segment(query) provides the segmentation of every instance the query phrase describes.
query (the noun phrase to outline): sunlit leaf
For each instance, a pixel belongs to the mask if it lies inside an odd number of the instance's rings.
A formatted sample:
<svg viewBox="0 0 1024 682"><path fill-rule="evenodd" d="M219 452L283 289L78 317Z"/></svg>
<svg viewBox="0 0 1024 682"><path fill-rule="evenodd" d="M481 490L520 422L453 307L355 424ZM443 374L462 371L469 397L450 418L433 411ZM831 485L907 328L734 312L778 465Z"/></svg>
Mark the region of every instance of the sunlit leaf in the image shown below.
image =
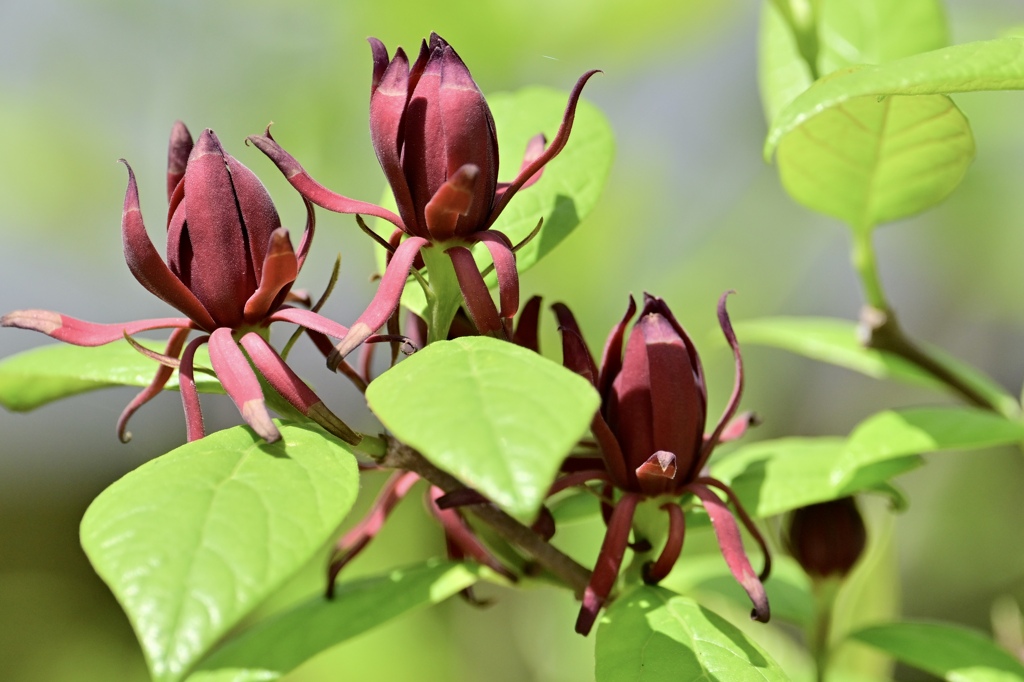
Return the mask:
<svg viewBox="0 0 1024 682"><path fill-rule="evenodd" d="M809 87L814 80L812 71L801 51L794 32L772 0L764 0L762 5L758 47L758 78L763 107L769 124L781 110Z"/></svg>
<svg viewBox="0 0 1024 682"><path fill-rule="evenodd" d="M1024 665L1010 654L981 633L958 625L921 622L901 622L869 627L853 633L850 638L885 651L903 663L941 677L950 682L1021 682L1024 678Z"/></svg>
<svg viewBox="0 0 1024 682"><path fill-rule="evenodd" d="M888 352L866 347L859 341L856 323L839 319L804 317L777 317L743 321L734 325L742 342L781 348L800 355L855 371L877 379L889 379L946 391L951 389L917 366L901 357ZM1015 415L1020 411L1013 397L994 381L971 366L956 359L936 347L928 347L927 352L973 389L985 397L1004 414Z"/></svg>
<svg viewBox="0 0 1024 682"><path fill-rule="evenodd" d="M695 682L699 680L728 680L732 682L761 682L789 679L779 666L749 638L729 622L693 601L660 587L643 585L621 596L608 608L598 627L596 647L596 682L618 682L642 680L652 682Z"/></svg>
<svg viewBox="0 0 1024 682"><path fill-rule="evenodd" d="M189 682L253 681L276 680L316 654L410 611L441 602L477 582L479 569L470 565L435 562L392 571L386 574L339 585L332 601L319 595L250 628L218 649L188 678Z"/></svg>
<svg viewBox="0 0 1024 682"><path fill-rule="evenodd" d="M91 563L121 603L134 627L155 680L163 682L180 681L222 636L328 544L354 501L358 486L357 465L347 446L314 427L281 424L282 441L269 446L247 428L239 427L222 431L183 446L149 462L111 485L90 505L81 524L81 541Z"/></svg>
<svg viewBox="0 0 1024 682"><path fill-rule="evenodd" d="M536 514L565 456L584 434L598 405L598 397L591 384L578 375L533 352L510 343L486 337L470 337L431 344L372 381L366 395L370 407L385 426L403 442L417 449L427 458L517 517L528 519Z"/></svg>
<svg viewBox="0 0 1024 682"><path fill-rule="evenodd" d="M765 157L770 158L783 136L806 121L839 104L861 96L946 94L961 92L992 90L1015 90L1024 88L1024 37L1007 37L994 40L968 43L915 55L883 64L842 71L818 82L784 109L772 122L765 145Z"/></svg>
<svg viewBox="0 0 1024 682"><path fill-rule="evenodd" d="M974 157L975 145L967 119L950 99L942 94L910 97L858 97L838 103L791 130L778 142L777 160L781 180L788 193L797 201L814 210L839 219L855 229L868 230L879 224L915 214L940 202L959 184Z"/></svg>
<svg viewBox="0 0 1024 682"><path fill-rule="evenodd" d="M51 344L14 355L0 361L0 404L12 411L29 411L56 400L85 392L113 386L134 386L143 387L149 384L158 369L157 362L143 356L125 341L118 341L101 347L81 347L68 344ZM223 392L219 382L207 373L195 372L196 387L202 392ZM204 347L196 359L197 367L211 367L208 356ZM143 345L163 353L164 344L146 341ZM166 385L168 389L177 390L177 372Z"/></svg>

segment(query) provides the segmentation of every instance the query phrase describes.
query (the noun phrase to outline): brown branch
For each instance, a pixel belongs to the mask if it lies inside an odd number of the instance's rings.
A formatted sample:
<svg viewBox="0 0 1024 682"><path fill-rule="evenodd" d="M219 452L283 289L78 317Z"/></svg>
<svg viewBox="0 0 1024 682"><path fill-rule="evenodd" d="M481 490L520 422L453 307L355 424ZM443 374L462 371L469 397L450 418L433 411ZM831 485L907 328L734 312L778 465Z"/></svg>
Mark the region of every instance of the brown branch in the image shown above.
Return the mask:
<svg viewBox="0 0 1024 682"><path fill-rule="evenodd" d="M466 508L504 539L533 557L536 562L558 577L580 597L590 581L590 571L550 544L535 532L492 504L471 505ZM436 467L424 458L418 451L391 437L386 437L387 451L378 463L383 467L412 471L433 485L448 493L462 490L467 487L453 476Z"/></svg>

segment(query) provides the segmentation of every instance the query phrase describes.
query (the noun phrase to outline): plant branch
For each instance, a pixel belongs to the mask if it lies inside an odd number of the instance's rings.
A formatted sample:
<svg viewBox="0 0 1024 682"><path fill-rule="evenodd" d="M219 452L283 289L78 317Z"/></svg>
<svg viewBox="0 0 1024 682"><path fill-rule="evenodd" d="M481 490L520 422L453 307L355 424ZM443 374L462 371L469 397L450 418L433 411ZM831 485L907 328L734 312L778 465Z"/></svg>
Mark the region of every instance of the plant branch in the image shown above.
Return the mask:
<svg viewBox="0 0 1024 682"><path fill-rule="evenodd" d="M488 525L505 540L529 554L542 566L558 577L576 593L577 597L582 595L590 579L590 571L550 544L535 532L492 504L483 504L467 507L475 516ZM414 449L392 437L385 437L388 449L378 461L382 467L411 471L447 493L463 490L467 487L454 477L433 465Z"/></svg>

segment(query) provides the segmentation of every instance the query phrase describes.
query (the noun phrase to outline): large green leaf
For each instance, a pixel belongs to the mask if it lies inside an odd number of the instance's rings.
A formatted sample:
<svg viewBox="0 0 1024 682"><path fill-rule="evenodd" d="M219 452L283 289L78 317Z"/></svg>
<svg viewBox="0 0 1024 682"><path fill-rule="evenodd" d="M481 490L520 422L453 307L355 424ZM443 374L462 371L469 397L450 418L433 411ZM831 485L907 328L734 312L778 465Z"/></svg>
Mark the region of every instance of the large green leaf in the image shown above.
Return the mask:
<svg viewBox="0 0 1024 682"><path fill-rule="evenodd" d="M860 423L848 437L844 454L836 461L832 477L837 486L844 487L864 468L903 458L907 455L950 450L966 450L1024 442L1024 424L984 410L962 407L937 407L885 411L876 414Z"/></svg>
<svg viewBox="0 0 1024 682"><path fill-rule="evenodd" d="M472 337L431 344L383 374L371 384L365 396L373 412L397 438L420 451L432 463L449 472L520 519L534 517L565 456L586 431L600 401L591 384L578 375L533 352L510 343L486 337Z"/></svg>
<svg viewBox="0 0 1024 682"><path fill-rule="evenodd" d="M967 119L950 99L943 95L924 95L912 97L858 97L837 103L792 129L779 141L777 159L781 180L788 193L800 203L814 210L839 219L856 229L868 230L879 224L915 214L940 202L959 184L974 157L975 145Z"/></svg>
<svg viewBox="0 0 1024 682"><path fill-rule="evenodd" d="M701 680L727 680L731 682L787 680L785 673L766 653L729 622L693 601L660 587L643 585L621 596L610 606L602 619L597 633L596 652L596 682L620 682L642 680L646 682L695 682Z"/></svg>
<svg viewBox="0 0 1024 682"><path fill-rule="evenodd" d="M1010 654L981 633L958 625L922 622L903 622L873 626L854 632L850 638L885 651L901 662L941 677L950 682L1024 682L1024 665Z"/></svg>
<svg viewBox="0 0 1024 682"><path fill-rule="evenodd" d="M88 508L81 525L81 543L94 567L119 600L135 630L155 680L168 682L182 679L213 645L330 541L354 501L358 486L357 465L347 446L315 427L281 424L282 441L269 446L247 428L239 427L222 431L176 449L138 468L107 488Z"/></svg>
<svg viewBox="0 0 1024 682"><path fill-rule="evenodd" d="M412 610L440 602L477 582L479 569L470 565L433 561L423 565L394 570L386 574L339 585L332 601L319 595L252 627L218 649L188 678L189 682L219 682L229 680L240 682L276 680L318 653Z"/></svg>
<svg viewBox="0 0 1024 682"><path fill-rule="evenodd" d="M0 361L0 404L12 411L29 411L56 400L89 391L112 386L147 386L157 371L158 364L135 350L125 341L118 341L101 347L82 347L65 344L52 344L20 353ZM206 392L224 392L216 378L197 371L195 377L198 390ZM205 347L197 358L197 366L211 367ZM177 390L177 372L166 385L168 389ZM146 341L144 345L163 353L163 345Z"/></svg>
<svg viewBox="0 0 1024 682"><path fill-rule="evenodd" d="M861 96L948 94L952 93L989 90L1015 90L1024 88L1024 37L1007 37L994 40L968 43L915 55L883 64L842 71L818 82L781 111L771 124L764 149L766 158L770 158L783 136L810 119L839 104Z"/></svg>
<svg viewBox="0 0 1024 682"><path fill-rule="evenodd" d="M736 324L737 333L743 342L781 348L800 355L842 367L879 379L889 379L946 391L949 387L904 358L887 352L866 347L859 341L856 323L839 319L804 317L776 317L744 321ZM956 359L936 347L928 347L928 353L975 390L984 396L1004 414L1016 415L1020 410L1015 399L993 380L971 366Z"/></svg>

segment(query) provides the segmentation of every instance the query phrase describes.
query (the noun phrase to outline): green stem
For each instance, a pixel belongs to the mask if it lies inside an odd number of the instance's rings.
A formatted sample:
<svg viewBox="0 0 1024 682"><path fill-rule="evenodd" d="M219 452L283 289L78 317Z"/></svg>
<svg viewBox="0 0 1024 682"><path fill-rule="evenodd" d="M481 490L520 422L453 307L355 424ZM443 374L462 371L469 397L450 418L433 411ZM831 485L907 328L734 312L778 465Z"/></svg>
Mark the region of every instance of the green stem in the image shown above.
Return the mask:
<svg viewBox="0 0 1024 682"><path fill-rule="evenodd" d="M815 609L814 617L809 625L807 636L808 645L816 665L816 682L824 682L828 665L833 615L836 598L841 584L840 580L833 578L813 579L812 589Z"/></svg>
<svg viewBox="0 0 1024 682"><path fill-rule="evenodd" d="M853 232L852 255L852 264L860 279L866 302L869 306L889 314L890 309L885 297L877 268L877 264L871 239L872 233L870 229L858 228L854 227Z"/></svg>
<svg viewBox="0 0 1024 682"><path fill-rule="evenodd" d="M462 303L462 293L450 257L437 245L420 250L428 273L431 291L427 296L427 313L428 333L427 344L447 339L451 324Z"/></svg>

